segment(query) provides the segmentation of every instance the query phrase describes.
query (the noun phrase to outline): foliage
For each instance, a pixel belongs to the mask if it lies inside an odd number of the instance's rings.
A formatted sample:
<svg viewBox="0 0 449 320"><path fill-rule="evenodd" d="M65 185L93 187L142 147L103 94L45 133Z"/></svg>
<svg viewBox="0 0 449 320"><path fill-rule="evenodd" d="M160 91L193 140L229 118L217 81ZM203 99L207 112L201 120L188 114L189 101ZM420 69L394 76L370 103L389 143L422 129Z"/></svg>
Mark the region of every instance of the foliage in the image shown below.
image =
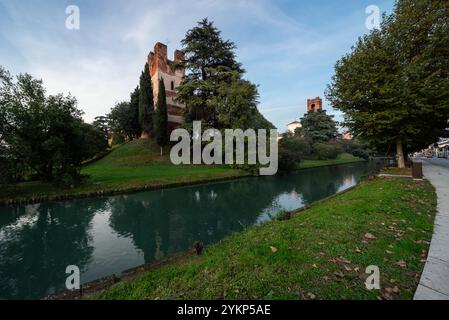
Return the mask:
<svg viewBox="0 0 449 320"><path fill-rule="evenodd" d="M345 125L356 136L378 148L388 149L389 145L395 145L399 157L398 166L404 165L403 154L422 148L438 140L440 136L445 135L449 116L449 40L449 2L425 0L421 1L398 0L392 15L384 17L381 30L375 30L359 39L352 51L337 62L332 82L328 87L326 95L334 107L345 113Z"/></svg>
<svg viewBox="0 0 449 320"><path fill-rule="evenodd" d="M297 169L302 158L311 151L308 145L304 140L287 133L288 134L284 134L278 145L278 167L280 171L287 172Z"/></svg>
<svg viewBox="0 0 449 320"><path fill-rule="evenodd" d="M335 159L338 155L342 153L343 151L341 147L338 143L315 143L313 146L314 154L319 160Z"/></svg>
<svg viewBox="0 0 449 320"><path fill-rule="evenodd" d="M161 78L159 81L159 87L157 100L156 107L156 115L154 124L156 140L159 146L163 147L167 145L169 139L168 134L168 117L166 99L166 95L164 82Z"/></svg>
<svg viewBox="0 0 449 320"><path fill-rule="evenodd" d="M137 138L141 135L142 129L139 120L139 107L140 91L138 85L130 95L130 106L129 104L130 110L130 127L131 133L133 138Z"/></svg>
<svg viewBox="0 0 449 320"><path fill-rule="evenodd" d="M107 141L108 139L109 133L110 131L109 126L109 122L107 117L105 116L96 116L92 124L94 128L95 128L103 134L105 140Z"/></svg>
<svg viewBox="0 0 449 320"><path fill-rule="evenodd" d="M187 32L185 37L182 41L185 57L182 65L188 72L178 89L177 100L186 104L184 126L188 129L190 123L195 120L202 121L204 127L221 129L226 128L252 128L257 129L257 125L267 126L267 121L260 120L262 116L257 110L258 91L255 85L242 78L244 71L241 66L236 60L234 51L236 47L234 43L228 40L223 40L220 31L207 19L203 19L198 25Z"/></svg>
<svg viewBox="0 0 449 320"><path fill-rule="evenodd" d="M139 122L143 132L150 136L153 130L153 115L154 111L153 98L153 93L151 80L148 63L146 63L144 69L141 74L140 79L139 105Z"/></svg>
<svg viewBox="0 0 449 320"><path fill-rule="evenodd" d="M338 132L336 127L336 123L333 119L333 116L327 114L325 110L320 110L316 112L309 112L305 114L301 120L301 126L295 130L295 135L302 137L311 144L319 142L324 143L336 138Z"/></svg>
<svg viewBox="0 0 449 320"><path fill-rule="evenodd" d="M0 98L1 114L0 143L2 147L2 161L13 162L22 164L37 174L38 178L48 181L78 179L81 162L90 156L87 144L86 125L81 118L81 112L76 106L76 99L70 96L64 96L60 94L47 96L41 80L34 79L28 74L20 74L15 79L4 69L0 67ZM17 171L12 174L17 175Z"/></svg>
<svg viewBox="0 0 449 320"><path fill-rule="evenodd" d="M83 123L82 128L84 135L85 159L89 159L92 158L109 148L108 142L107 133L104 132L99 128L94 125Z"/></svg>
<svg viewBox="0 0 449 320"><path fill-rule="evenodd" d="M352 139L350 140L340 140L339 142L342 148L344 153L352 154L353 156L360 157L364 159L368 159L370 155L371 150L367 144L358 142L357 140Z"/></svg>

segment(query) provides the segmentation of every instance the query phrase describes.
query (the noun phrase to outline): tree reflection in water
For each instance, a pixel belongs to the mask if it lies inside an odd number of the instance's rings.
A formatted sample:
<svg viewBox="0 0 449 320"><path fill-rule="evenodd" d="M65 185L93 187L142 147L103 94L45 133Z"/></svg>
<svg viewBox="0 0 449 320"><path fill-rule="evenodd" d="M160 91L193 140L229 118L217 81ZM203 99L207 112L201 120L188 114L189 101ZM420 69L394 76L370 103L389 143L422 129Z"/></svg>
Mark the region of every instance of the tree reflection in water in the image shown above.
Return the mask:
<svg viewBox="0 0 449 320"><path fill-rule="evenodd" d="M373 164L360 163L355 164L313 169L283 176L251 178L234 181L93 199L87 199L45 204L0 208L0 298L38 298L64 288L66 265L79 265L84 282L119 272L142 263L157 260L190 247L195 241L200 240L207 244L211 244L244 227L265 221L280 210L292 210L326 197L353 185L363 175L372 170Z"/></svg>

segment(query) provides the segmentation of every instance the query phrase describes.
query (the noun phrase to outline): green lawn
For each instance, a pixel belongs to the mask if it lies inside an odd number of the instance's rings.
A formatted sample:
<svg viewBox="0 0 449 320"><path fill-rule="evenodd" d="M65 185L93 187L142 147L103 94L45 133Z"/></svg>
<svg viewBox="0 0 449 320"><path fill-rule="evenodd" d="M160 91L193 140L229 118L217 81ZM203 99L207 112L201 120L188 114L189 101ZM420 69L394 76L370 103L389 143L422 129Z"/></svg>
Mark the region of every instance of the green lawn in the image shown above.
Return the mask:
<svg viewBox="0 0 449 320"><path fill-rule="evenodd" d="M411 299L418 283L428 249L428 242L431 238L436 204L436 196L433 188L428 182L399 179L375 178L346 193L317 203L310 208L299 213L289 220L269 222L262 225L251 227L242 233L236 233L217 244L207 248L202 256L194 256L157 268L129 281L119 283L110 289L94 297L104 299L380 299ZM365 268L370 265L376 265L380 268L381 290L367 290L364 285Z"/></svg>
<svg viewBox="0 0 449 320"><path fill-rule="evenodd" d="M33 199L41 201L83 196L93 196L99 193L105 194L122 192L190 183L230 178L248 175L246 171L231 169L225 166L185 165L176 166L170 163L168 158L169 150L164 150L165 156L161 157L159 149L153 141L136 140L117 147L110 154L98 161L86 166L82 169L82 173L90 177L79 186L74 188L63 188L39 181L27 182L8 186L0 187L0 203L12 200L19 202Z"/></svg>
<svg viewBox="0 0 449 320"><path fill-rule="evenodd" d="M317 167L331 165L335 165L349 163L353 162L366 161L363 159L358 157L352 156L354 155L344 153L344 154L339 155L336 159L326 160L305 160L301 161L299 168L302 169L312 168Z"/></svg>
<svg viewBox="0 0 449 320"><path fill-rule="evenodd" d="M186 165L174 166L169 159L169 148L164 149L164 156L160 157L160 150L153 140L136 140L114 148L107 156L91 164L84 166L81 172L89 177L79 186L72 188L65 188L48 183L38 181L26 182L12 185L0 186L0 204L13 202L18 203L47 201L100 195L121 193L139 190L165 187L193 183L235 178L249 175L247 171L232 169L226 166ZM299 165L301 169L327 165L340 164L363 160L344 153L333 160L306 160Z"/></svg>

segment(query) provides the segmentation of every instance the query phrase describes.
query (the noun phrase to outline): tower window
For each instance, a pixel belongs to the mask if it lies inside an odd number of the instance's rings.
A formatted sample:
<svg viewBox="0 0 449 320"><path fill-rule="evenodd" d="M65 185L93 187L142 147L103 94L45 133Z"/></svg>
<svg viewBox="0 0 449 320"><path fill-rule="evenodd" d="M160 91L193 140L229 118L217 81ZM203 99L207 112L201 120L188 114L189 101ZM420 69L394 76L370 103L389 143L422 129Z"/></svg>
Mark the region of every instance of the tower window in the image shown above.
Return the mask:
<svg viewBox="0 0 449 320"><path fill-rule="evenodd" d="M174 88L174 81L171 81L171 89L173 92Z"/></svg>

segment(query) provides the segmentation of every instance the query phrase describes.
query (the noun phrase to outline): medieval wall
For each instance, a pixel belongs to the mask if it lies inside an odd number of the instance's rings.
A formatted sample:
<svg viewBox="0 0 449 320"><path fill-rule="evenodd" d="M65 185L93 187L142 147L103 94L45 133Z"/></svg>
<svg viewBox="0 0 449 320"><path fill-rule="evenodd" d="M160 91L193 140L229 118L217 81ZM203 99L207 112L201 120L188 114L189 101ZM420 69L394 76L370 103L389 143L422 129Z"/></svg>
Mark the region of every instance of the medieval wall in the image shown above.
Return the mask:
<svg viewBox="0 0 449 320"><path fill-rule="evenodd" d="M185 107L185 105L175 101L174 99L176 96L177 88L181 83L185 75L185 70L181 68L175 68L176 64L182 61L183 57L183 53L179 50L175 50L173 60L169 60L167 56L167 45L157 42L154 48L154 52L150 52L148 56L148 62L152 84L154 100L156 106L159 89L159 79L163 78L166 93L168 116L169 126L173 128L182 123L183 118L182 117Z"/></svg>
<svg viewBox="0 0 449 320"><path fill-rule="evenodd" d="M322 99L319 97L317 97L313 99L307 99L307 112L316 112L320 110L322 110Z"/></svg>

